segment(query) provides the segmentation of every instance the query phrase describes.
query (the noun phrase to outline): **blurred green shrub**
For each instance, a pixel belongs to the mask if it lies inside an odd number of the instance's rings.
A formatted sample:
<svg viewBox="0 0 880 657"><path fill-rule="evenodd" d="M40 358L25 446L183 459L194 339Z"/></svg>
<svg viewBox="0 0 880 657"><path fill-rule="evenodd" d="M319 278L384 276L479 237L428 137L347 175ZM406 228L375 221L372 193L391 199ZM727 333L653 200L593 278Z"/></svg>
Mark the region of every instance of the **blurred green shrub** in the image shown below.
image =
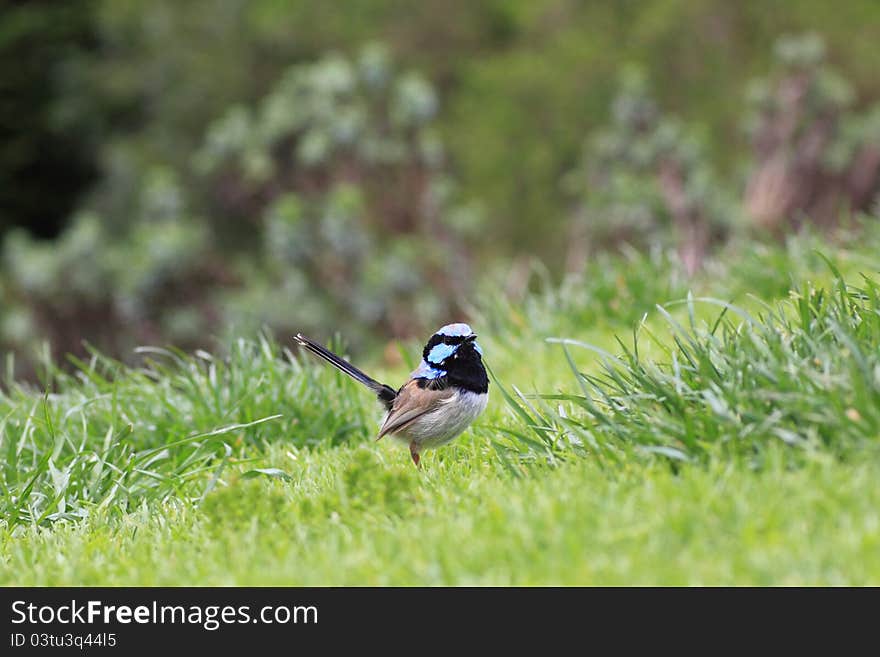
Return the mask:
<svg viewBox="0 0 880 657"><path fill-rule="evenodd" d="M266 326L280 333L344 331L356 345L370 337L372 331L402 335L422 332L456 314L471 276L466 244L482 224L479 211L461 202L445 170L444 151L433 127L439 103L431 85L417 74L397 71L382 47L368 46L354 59L334 53L314 63L292 66L254 107L236 106L210 125L189 169L180 174L170 167L141 168L128 162L117 165L116 175L130 178L131 212L122 224L99 212L81 213L55 243L37 241L20 232L9 235L2 250L6 306L17 309L4 314L2 342L18 349L38 335L48 339L56 355L80 351L84 337L118 354L140 343L167 342L190 348L229 331L254 331ZM206 221L191 208L206 207Z"/></svg>
<svg viewBox="0 0 880 657"><path fill-rule="evenodd" d="M459 200L446 172L444 149L433 128L439 104L432 86L418 74L396 70L384 48L370 44L353 59L333 53L314 63L292 66L254 109L234 107L211 126L194 162L197 171L212 180L213 198L212 214L234 225L251 222L262 236L256 247L261 270L255 276L245 275L245 291L224 308L231 323L239 327L258 317L280 330L325 330L329 327L357 336L372 327L401 336L423 331L440 318L454 315L469 280L470 262L465 256L466 238L480 227L480 217Z"/></svg>
<svg viewBox="0 0 880 657"><path fill-rule="evenodd" d="M85 340L117 353L125 353L138 343L160 341L192 345L212 319L212 308L206 303L218 281L208 268L206 231L197 223L174 217L139 221L123 239L111 236L95 214L81 214L54 243L35 240L20 230L9 235L2 250L2 265L5 273L4 314L0 316L0 343L16 350L24 350L37 340L46 339L57 357L70 353L82 353Z"/></svg>
<svg viewBox="0 0 880 657"><path fill-rule="evenodd" d="M403 12L395 0L351 0L342 13L331 3L268 0L115 2L70 3L100 46L50 66L54 93L46 117L94 146L101 179L71 218L69 231L55 246L15 237L4 247L4 270L0 270L0 348L15 349L47 335L59 353L86 338L120 354L135 343L173 341L187 348L225 331L246 332L259 325L346 334L355 349L372 335L407 335L460 310L469 283L525 252L545 259L554 277L566 266L578 270L588 253L622 243L676 248L692 270L713 242L736 226L754 179L774 154L802 148L815 112L766 159L736 131L746 115L740 94L747 80L773 63L776 35L821 25L830 57L866 100L880 96L875 70L876 38L871 28L880 14L875 0L854 0L842 6L807 0L771 13L760 0L732 3L715 0L649 0L636 4L607 3L425 0L417 11ZM832 100L834 136L823 143L814 169L834 192L790 207L779 226L786 231L828 208L868 208L876 196L876 136L880 113L847 102L845 88L823 73L822 93ZM799 58L830 71L796 46L779 46L778 67L757 90L751 125L754 137L786 113L756 109L774 103ZM640 65L653 91L624 90L609 127L604 128L620 68L630 61ZM353 56L355 44L381 37L395 57L422 72L424 77L397 70L379 48ZM69 264L68 272L37 275L23 261L48 257L54 247ZM96 223L93 248L80 250L83 262L69 257L87 221ZM653 107L652 123L639 127L628 113L642 103ZM578 203L575 214L558 181L565 178ZM38 289L17 280L19 274L51 281ZM583 154L578 150L587 134L597 134ZM80 314L61 312L67 306L93 309ZM800 190L809 190L815 178L803 177Z"/></svg>
<svg viewBox="0 0 880 657"><path fill-rule="evenodd" d="M567 176L563 183L578 201L569 248L569 269L579 269L589 253L623 242L643 248L656 244L675 243L686 270L691 274L700 267L712 242L719 240L735 213L735 203L717 177L701 143L679 120L664 115L651 95L642 71L630 70L622 77L620 92L613 103L610 125L589 137L579 168Z"/></svg>
<svg viewBox="0 0 880 657"><path fill-rule="evenodd" d="M855 95L851 84L827 64L824 40L816 34L780 38L775 48L776 66L770 76L753 81L749 90L749 104L746 125L752 144L753 158L743 201L745 211L753 222L778 234L808 221L826 227L836 226L847 211L868 211L880 195L880 104L865 112L854 111Z"/></svg>
<svg viewBox="0 0 880 657"><path fill-rule="evenodd" d="M825 42L815 34L781 38L775 47L776 65L767 77L753 80L748 89L745 126L752 143L752 157L743 163L748 178L742 188L734 177L721 178L714 169L705 144L679 119L666 116L649 93L643 73L631 71L623 76L620 93L612 104L611 123L588 139L580 164L563 182L577 200L569 241L569 269L578 269L589 253L623 243L645 248L653 244L675 244L685 269L691 274L700 267L710 247L732 229L741 229L750 223L780 236L807 223L826 228L836 227L848 212L869 212L880 197L880 104L864 112L854 111L855 97L851 85L825 62Z"/></svg>

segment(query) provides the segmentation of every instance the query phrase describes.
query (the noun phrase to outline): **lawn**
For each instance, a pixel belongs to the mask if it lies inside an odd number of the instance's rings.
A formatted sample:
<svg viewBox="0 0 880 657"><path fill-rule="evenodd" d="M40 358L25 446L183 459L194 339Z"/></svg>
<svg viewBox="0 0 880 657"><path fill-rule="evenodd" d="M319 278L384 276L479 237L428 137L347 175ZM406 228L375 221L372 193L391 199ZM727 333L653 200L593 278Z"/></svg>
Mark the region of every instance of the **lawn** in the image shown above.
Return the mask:
<svg viewBox="0 0 880 657"><path fill-rule="evenodd" d="M778 248L733 245L696 280L688 283L666 257L606 257L560 285L535 284L527 295L506 297L488 282L472 318L494 376L489 408L476 426L451 446L426 455L420 472L399 445L372 440L381 411L368 392L341 375L268 339L242 339L213 354L143 348L137 368L126 367L96 353L72 372L45 363L42 388L7 382L0 403L0 453L4 454L0 494L0 584L12 585L664 584L880 584L880 306L876 286L880 238L870 233L823 248L807 235ZM402 380L412 362L364 368L391 383ZM414 357L420 347L408 343L401 351Z"/></svg>

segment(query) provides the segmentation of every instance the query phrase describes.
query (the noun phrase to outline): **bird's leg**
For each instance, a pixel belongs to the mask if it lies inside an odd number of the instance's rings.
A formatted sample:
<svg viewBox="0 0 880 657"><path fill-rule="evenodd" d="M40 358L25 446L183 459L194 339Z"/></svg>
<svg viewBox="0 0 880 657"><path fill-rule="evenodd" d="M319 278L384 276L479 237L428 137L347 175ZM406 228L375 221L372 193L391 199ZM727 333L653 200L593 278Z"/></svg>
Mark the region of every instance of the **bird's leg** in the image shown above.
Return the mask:
<svg viewBox="0 0 880 657"><path fill-rule="evenodd" d="M416 467L420 467L420 457L416 443L414 441L410 443L410 451L412 459Z"/></svg>

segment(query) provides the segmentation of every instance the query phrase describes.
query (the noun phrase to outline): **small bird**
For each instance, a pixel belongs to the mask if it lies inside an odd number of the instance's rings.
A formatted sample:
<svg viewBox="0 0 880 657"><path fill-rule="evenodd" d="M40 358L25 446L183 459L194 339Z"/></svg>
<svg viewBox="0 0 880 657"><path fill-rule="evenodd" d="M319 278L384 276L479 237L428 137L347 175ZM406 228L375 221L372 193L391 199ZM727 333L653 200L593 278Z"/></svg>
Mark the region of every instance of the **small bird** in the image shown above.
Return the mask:
<svg viewBox="0 0 880 657"><path fill-rule="evenodd" d="M487 404L489 380L482 359L482 351L470 326L463 323L454 323L441 327L425 345L420 365L410 376L409 380L397 390L373 379L360 370L319 344L301 334L296 334L295 339L299 344L375 392L387 411L381 423L377 439L390 435L408 444L412 460L419 467L421 452L448 443L464 431L484 410Z"/></svg>

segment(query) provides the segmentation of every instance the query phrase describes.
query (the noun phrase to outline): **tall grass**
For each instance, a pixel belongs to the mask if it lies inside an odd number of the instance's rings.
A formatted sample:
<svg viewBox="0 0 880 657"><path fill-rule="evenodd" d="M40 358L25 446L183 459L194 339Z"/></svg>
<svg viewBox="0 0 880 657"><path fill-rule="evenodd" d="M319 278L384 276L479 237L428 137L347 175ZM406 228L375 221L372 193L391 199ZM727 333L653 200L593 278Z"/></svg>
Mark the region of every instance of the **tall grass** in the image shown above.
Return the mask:
<svg viewBox="0 0 880 657"><path fill-rule="evenodd" d="M325 369L305 367L272 340L236 341L224 358L200 352L190 356L172 350L143 348L143 366L133 369L95 353L88 361L72 360L76 368L71 374L47 363L44 375L46 393L8 380L0 398L0 521L11 527L21 524L45 524L54 520L82 518L94 510L121 513L174 496L197 501L213 488L226 466L248 461L249 447L282 440L293 446L337 444L351 436L366 434L368 399L349 394L333 394L342 384L342 377ZM327 394L334 398L333 405L324 404Z"/></svg>
<svg viewBox="0 0 880 657"><path fill-rule="evenodd" d="M714 455L745 457L759 466L768 444L787 444L795 454L827 453L843 459L860 449L880 449L880 287L871 277L862 275L860 285L850 285L829 261L832 283L827 286L805 285L793 288L786 298L774 304L759 302L757 313L715 298L688 296L685 301L657 306L662 333L643 322L634 331L631 342L619 340L616 354L573 339L557 339L576 379L578 392L543 394L532 400L523 394L506 396L531 436L527 448L534 453L535 443L556 456L575 450L604 459L621 459L634 452L657 454L675 461L704 460ZM587 349L600 364L598 373L583 373L576 364L581 349ZM704 305L718 308L713 321L698 320L697 306ZM652 356L645 355L645 340L650 342Z"/></svg>

